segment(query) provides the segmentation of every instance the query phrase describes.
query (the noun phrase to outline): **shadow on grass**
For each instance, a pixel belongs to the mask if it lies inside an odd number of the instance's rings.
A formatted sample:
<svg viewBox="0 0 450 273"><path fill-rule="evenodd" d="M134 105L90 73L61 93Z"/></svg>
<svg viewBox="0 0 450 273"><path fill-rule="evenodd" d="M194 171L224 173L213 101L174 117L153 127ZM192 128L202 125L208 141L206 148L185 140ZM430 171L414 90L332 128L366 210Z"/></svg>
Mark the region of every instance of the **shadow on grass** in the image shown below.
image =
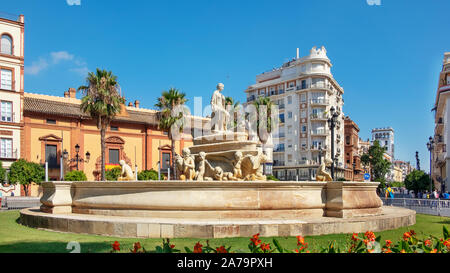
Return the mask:
<svg viewBox="0 0 450 273"><path fill-rule="evenodd" d="M14 243L8 244L4 244L0 245L0 253L70 253L76 249L72 246L67 249L69 242L51 242L29 241L25 241L23 242ZM111 244L106 242L105 243L99 242L85 242L81 243L79 249L81 253L109 253L111 249Z"/></svg>

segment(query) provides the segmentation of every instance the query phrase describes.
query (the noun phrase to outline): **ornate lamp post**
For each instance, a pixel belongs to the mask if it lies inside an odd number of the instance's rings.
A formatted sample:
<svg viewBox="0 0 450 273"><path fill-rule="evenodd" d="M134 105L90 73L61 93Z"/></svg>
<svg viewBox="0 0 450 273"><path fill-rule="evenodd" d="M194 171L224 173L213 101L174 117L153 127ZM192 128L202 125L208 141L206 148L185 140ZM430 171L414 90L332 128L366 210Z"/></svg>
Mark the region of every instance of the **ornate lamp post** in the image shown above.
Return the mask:
<svg viewBox="0 0 450 273"><path fill-rule="evenodd" d="M432 176L432 152L434 148L434 141L432 137L430 135L429 140L430 141L426 144L427 146L427 148L430 153L430 174L429 172L430 180L430 195L432 191L432 183L433 185Z"/></svg>
<svg viewBox="0 0 450 273"><path fill-rule="evenodd" d="M69 163L76 162L76 167L78 171L79 169L79 162L84 162L88 163L90 159L90 154L88 150L85 155L86 156L86 160L82 158L79 155L80 147L77 143L75 146L76 155L74 158L68 159L69 156L67 150L64 150L63 154L63 158L67 160Z"/></svg>
<svg viewBox="0 0 450 273"><path fill-rule="evenodd" d="M331 133L331 158L332 162L331 169L331 175L333 179L334 181L335 179L335 173L334 175L335 169L335 162L334 143L334 129L336 125L338 116L339 116L336 112L334 107L333 106L330 108L330 112L331 116L328 119L329 129L330 127Z"/></svg>

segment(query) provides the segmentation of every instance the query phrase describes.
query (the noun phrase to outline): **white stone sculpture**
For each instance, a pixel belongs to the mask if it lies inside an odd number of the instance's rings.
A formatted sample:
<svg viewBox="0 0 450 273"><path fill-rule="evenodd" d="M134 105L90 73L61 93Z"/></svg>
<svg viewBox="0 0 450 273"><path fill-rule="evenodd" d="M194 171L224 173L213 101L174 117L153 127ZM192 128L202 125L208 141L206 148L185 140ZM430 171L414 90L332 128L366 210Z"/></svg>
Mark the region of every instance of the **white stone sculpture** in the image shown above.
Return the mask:
<svg viewBox="0 0 450 273"><path fill-rule="evenodd" d="M189 148L184 148L182 151L182 156L181 158L178 154L176 158L176 163L177 169L180 173L179 174L179 179L182 180L186 180L190 181L194 180L196 174L195 169L195 161L193 157L191 156Z"/></svg>
<svg viewBox="0 0 450 273"><path fill-rule="evenodd" d="M225 100L224 94L220 93L224 90L224 86L221 82L217 86L217 90L215 90L212 96L211 102L212 114L212 120L216 122L212 124L212 131L217 133L218 132L223 132L227 131L227 126L230 115L226 109Z"/></svg>
<svg viewBox="0 0 450 273"><path fill-rule="evenodd" d="M263 173L264 164L267 160L267 156L264 152L260 152L256 155L246 155L243 159L241 165L242 173L244 180L249 181L265 181L266 177Z"/></svg>
<svg viewBox="0 0 450 273"><path fill-rule="evenodd" d="M331 181L333 180L331 176L327 171L327 167L330 167L332 163L331 159L325 158L322 162L320 166L318 168L316 174L316 181Z"/></svg>
<svg viewBox="0 0 450 273"><path fill-rule="evenodd" d="M120 160L119 163L122 168L121 176L119 178L118 176L118 181L130 181L135 180L135 178L133 174L133 172L130 166L126 164L124 160Z"/></svg>

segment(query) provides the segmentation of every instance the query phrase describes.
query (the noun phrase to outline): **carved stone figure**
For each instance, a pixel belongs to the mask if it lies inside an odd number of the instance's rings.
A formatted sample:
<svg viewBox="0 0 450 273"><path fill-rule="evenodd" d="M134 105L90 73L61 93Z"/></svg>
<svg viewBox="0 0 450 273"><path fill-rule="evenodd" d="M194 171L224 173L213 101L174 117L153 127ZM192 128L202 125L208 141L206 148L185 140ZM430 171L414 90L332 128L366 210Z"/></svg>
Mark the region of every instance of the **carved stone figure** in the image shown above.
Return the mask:
<svg viewBox="0 0 450 273"><path fill-rule="evenodd" d="M331 166L332 162L330 159L326 158L322 161L322 164L318 167L316 175L316 181L331 181L333 180L330 174L328 173L326 168Z"/></svg>
<svg viewBox="0 0 450 273"><path fill-rule="evenodd" d="M241 179L242 177L242 172L241 167L243 154L239 151L238 151L234 154L233 169L233 179L236 180Z"/></svg>
<svg viewBox="0 0 450 273"><path fill-rule="evenodd" d="M216 121L215 122L212 126L212 131L215 132L223 132L227 131L227 126L230 115L226 109L225 100L225 96L221 93L224 88L224 85L220 82L217 86L217 90L215 90L212 96L211 102L212 114L212 119Z"/></svg>
<svg viewBox="0 0 450 273"><path fill-rule="evenodd" d="M244 157L241 164L242 174L244 180L249 181L261 181L259 180L265 181L267 177L263 174L263 170L264 164L267 160L267 156L264 152L260 152L256 155L248 155Z"/></svg>
<svg viewBox="0 0 450 273"><path fill-rule="evenodd" d="M214 172L213 179L218 181L222 181L223 179L224 172L223 171L221 167L218 166L214 168Z"/></svg>
<svg viewBox="0 0 450 273"><path fill-rule="evenodd" d="M195 180L199 181L203 181L205 176L206 170L206 163L207 165L206 157L206 153L204 152L200 152L199 155L199 161L197 165L197 170L195 178Z"/></svg>
<svg viewBox="0 0 450 273"><path fill-rule="evenodd" d="M183 162L183 173L185 176L185 180L191 181L194 179L195 175L195 161L193 157L191 156L189 148L185 148L182 150Z"/></svg>
<svg viewBox="0 0 450 273"><path fill-rule="evenodd" d="M124 160L120 160L119 163L122 168L121 176L119 178L118 176L118 181L130 181L135 180L135 178L133 174L133 172L130 166L126 164Z"/></svg>

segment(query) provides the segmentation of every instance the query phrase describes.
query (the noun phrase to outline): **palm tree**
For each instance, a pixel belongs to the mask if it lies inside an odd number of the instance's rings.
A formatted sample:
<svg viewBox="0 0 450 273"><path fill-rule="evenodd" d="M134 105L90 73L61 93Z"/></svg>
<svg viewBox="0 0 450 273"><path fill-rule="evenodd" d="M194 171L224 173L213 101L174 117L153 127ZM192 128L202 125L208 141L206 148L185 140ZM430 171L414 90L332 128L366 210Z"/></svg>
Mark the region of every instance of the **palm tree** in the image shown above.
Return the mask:
<svg viewBox="0 0 450 273"><path fill-rule="evenodd" d="M119 92L120 88L117 81L117 77L113 75L111 71L101 70L97 68L96 73L90 71L86 79L87 85L78 87L78 90L83 92L84 97L82 99L80 107L81 111L91 116L97 122L97 127L100 131L101 139L101 180L105 182L105 152L106 148L105 139L106 131L112 120L121 110L121 104L126 102Z"/></svg>
<svg viewBox="0 0 450 273"><path fill-rule="evenodd" d="M225 101L226 109L231 113L229 114L234 113L233 120L229 122L232 127L233 128L228 128L231 129L236 128L238 121L239 108L242 107L242 106L239 101L234 102L234 99L231 97L227 97L229 96L225 97Z"/></svg>
<svg viewBox="0 0 450 273"><path fill-rule="evenodd" d="M173 169L174 177L176 177L176 168L174 168L175 146L175 140L172 132L175 127L173 126L178 126L179 132L182 132L184 124L183 119L184 114L186 114L184 107L180 109L180 106L183 106L187 101L186 97L185 99L186 94L181 92L175 88L171 88L167 91L163 91L161 95L158 99L158 101L155 105L160 111L157 116L159 121L159 128L167 133L168 137L171 141L172 156L171 159L171 165ZM181 111L178 111L179 108Z"/></svg>
<svg viewBox="0 0 450 273"><path fill-rule="evenodd" d="M277 120L272 120L272 108L275 104L267 97L259 97L254 103L257 112L255 116L256 118L257 131L259 139L264 143L267 141L268 136L261 135L259 130L261 122L266 125L266 131L269 135L274 127L274 126L277 122ZM261 112L265 114L261 116L260 109L261 107L265 107L266 108Z"/></svg>

